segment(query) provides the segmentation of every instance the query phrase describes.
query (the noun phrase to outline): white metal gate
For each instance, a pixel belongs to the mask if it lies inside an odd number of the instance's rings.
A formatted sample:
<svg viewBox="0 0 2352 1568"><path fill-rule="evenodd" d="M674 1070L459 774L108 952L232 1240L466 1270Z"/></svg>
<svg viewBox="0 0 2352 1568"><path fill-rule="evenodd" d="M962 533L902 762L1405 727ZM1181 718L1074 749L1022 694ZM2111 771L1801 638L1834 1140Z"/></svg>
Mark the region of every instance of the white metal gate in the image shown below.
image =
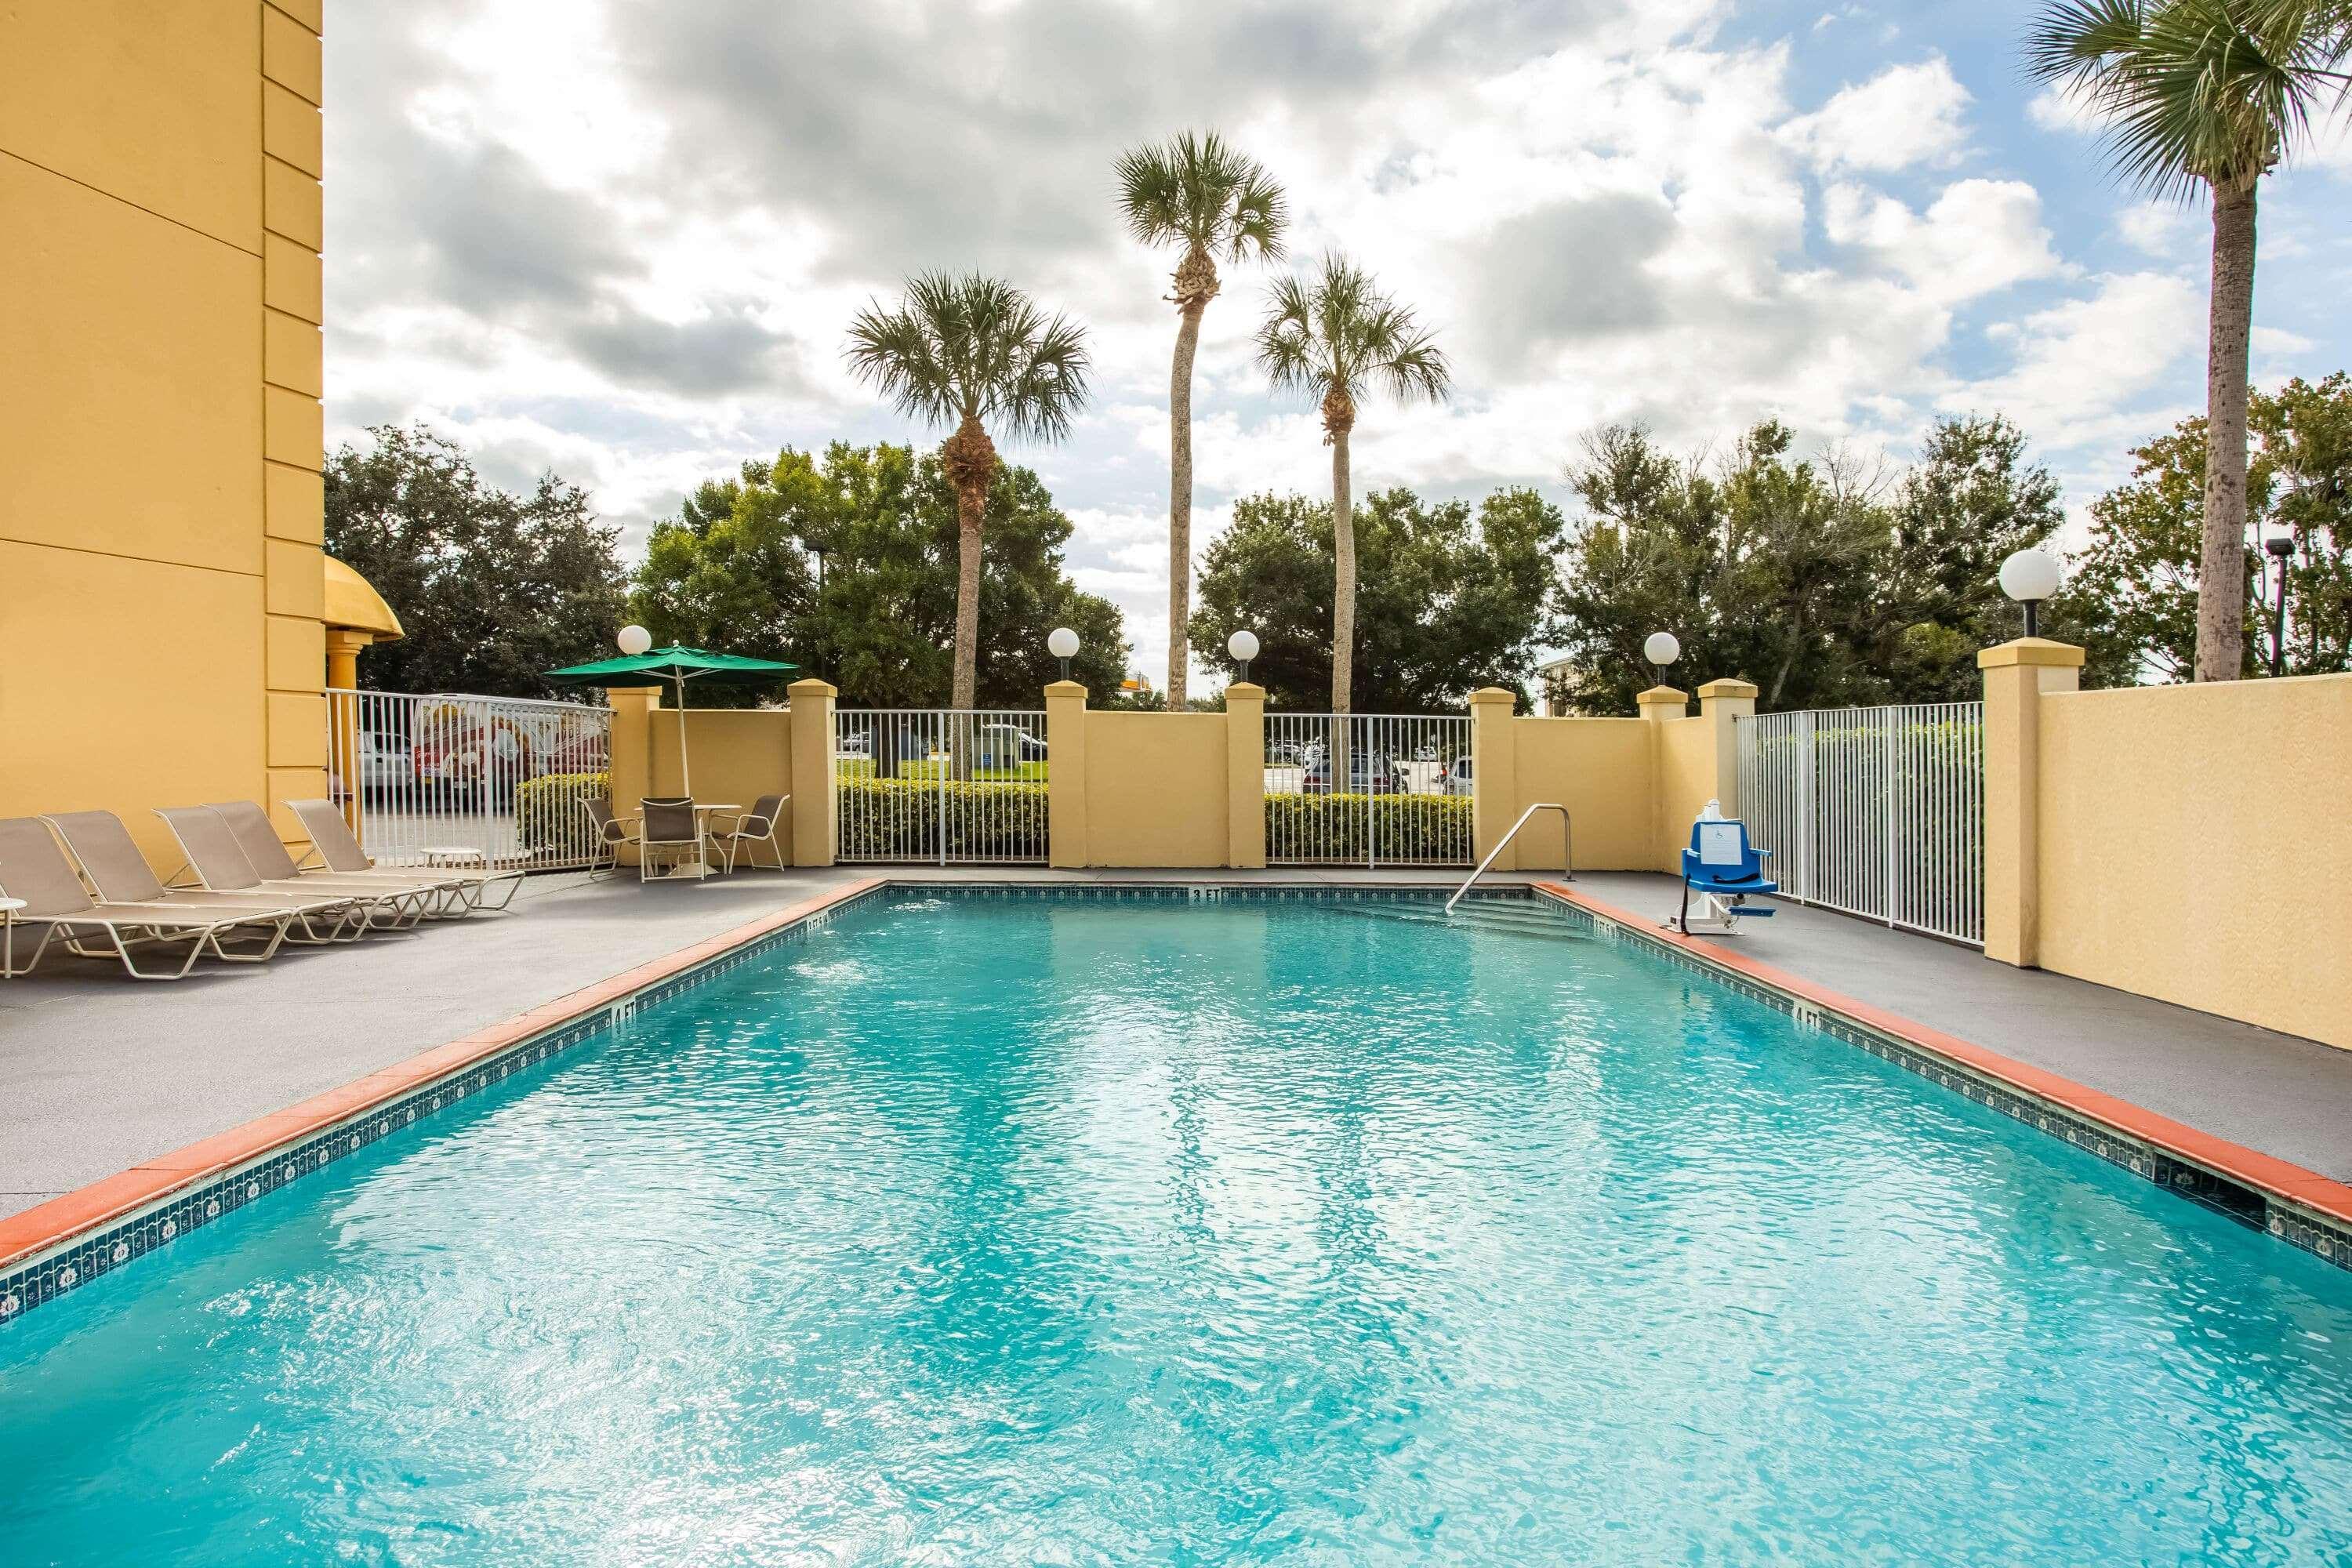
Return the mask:
<svg viewBox="0 0 2352 1568"><path fill-rule="evenodd" d="M1737 721L1742 814L1756 847L1774 851L1767 869L1787 898L1976 945L1983 940L1983 720L1980 701L1790 712Z"/></svg>
<svg viewBox="0 0 2352 1568"><path fill-rule="evenodd" d="M1472 864L1471 730L1467 716L1268 713L1265 717L1265 791L1269 865L1455 866Z"/></svg>
<svg viewBox="0 0 2352 1568"><path fill-rule="evenodd" d="M499 868L557 868L592 864L599 854L581 800L608 794L610 709L580 703L465 695L424 695L330 689L327 695L330 789L369 854L392 865L413 865L455 854Z"/></svg>
<svg viewBox="0 0 2352 1568"><path fill-rule="evenodd" d="M835 858L843 862L1045 864L1049 853L1045 716L1043 710L836 710L835 720Z"/></svg>

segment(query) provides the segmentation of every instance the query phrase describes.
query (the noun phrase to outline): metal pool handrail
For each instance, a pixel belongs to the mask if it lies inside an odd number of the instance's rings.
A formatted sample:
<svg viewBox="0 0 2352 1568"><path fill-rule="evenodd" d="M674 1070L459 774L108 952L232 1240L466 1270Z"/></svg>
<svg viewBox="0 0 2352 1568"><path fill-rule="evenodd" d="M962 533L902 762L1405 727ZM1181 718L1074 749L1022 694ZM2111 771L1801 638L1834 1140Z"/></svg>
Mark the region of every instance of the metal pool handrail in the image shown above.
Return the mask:
<svg viewBox="0 0 2352 1568"><path fill-rule="evenodd" d="M1574 880L1572 844L1572 819L1567 808L1561 804L1538 802L1529 805L1514 824L1445 903L1444 912L1450 914L1454 906L1470 889L1472 886L1537 812L1548 810L1559 810L1562 815L1565 849L1563 877Z"/></svg>

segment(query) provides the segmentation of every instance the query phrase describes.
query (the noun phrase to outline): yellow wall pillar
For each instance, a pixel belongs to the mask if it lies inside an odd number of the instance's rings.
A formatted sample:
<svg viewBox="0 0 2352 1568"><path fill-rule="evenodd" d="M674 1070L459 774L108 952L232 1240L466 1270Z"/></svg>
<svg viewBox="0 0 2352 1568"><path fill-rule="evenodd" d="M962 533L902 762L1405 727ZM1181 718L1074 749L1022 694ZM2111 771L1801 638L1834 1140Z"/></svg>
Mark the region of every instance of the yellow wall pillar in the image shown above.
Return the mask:
<svg viewBox="0 0 2352 1568"><path fill-rule="evenodd" d="M1728 678L1709 681L1699 688L1701 716L1707 723L1714 751L1716 784L1714 794L1726 817L1741 815L1737 720L1753 717L1759 689L1752 682Z"/></svg>
<svg viewBox="0 0 2352 1568"><path fill-rule="evenodd" d="M1227 813L1229 847L1226 866L1233 868L1262 868L1266 863L1266 829L1265 796L1265 689L1252 682L1234 682L1225 689L1229 792Z"/></svg>
<svg viewBox="0 0 2352 1568"><path fill-rule="evenodd" d="M365 763L359 753L357 700L330 698L330 717L333 727L332 763L341 772L344 791L343 814L355 837L361 833L362 804L365 783ZM326 687L332 691L354 692L357 689L357 658L375 639L371 633L338 628L325 631Z"/></svg>
<svg viewBox="0 0 2352 1568"><path fill-rule="evenodd" d="M1049 864L1056 868L1078 868L1087 865L1088 837L1087 799L1088 787L1086 740L1087 689L1077 682L1062 679L1045 688L1048 753Z"/></svg>
<svg viewBox="0 0 2352 1568"><path fill-rule="evenodd" d="M616 816L625 818L638 816L642 798L652 791L651 731L655 714L660 707L660 688L609 689L606 694L612 712L608 747L608 784L612 809ZM621 862L634 865L636 861L634 847L622 850Z"/></svg>
<svg viewBox="0 0 2352 1568"><path fill-rule="evenodd" d="M1980 651L1978 660L1984 680L1985 952L1989 958L2023 967L2038 966L2040 914L2038 804L2040 764L2039 699L2045 693L2078 690L2084 649L2042 638L2021 638Z"/></svg>
<svg viewBox="0 0 2352 1568"><path fill-rule="evenodd" d="M1688 693L1662 684L1638 693L1636 699L1640 718L1656 727L1651 731L1652 774L1658 784L1652 793L1650 835L1653 844L1666 845L1668 812L1664 798L1669 773L1663 726L1666 721L1687 718ZM1663 861L1657 868L1669 868Z"/></svg>
<svg viewBox="0 0 2352 1568"><path fill-rule="evenodd" d="M1516 731L1512 721L1517 694L1502 688L1485 688L1473 692L1469 700L1472 725L1474 857L1482 861L1509 830L1523 807L1519 789ZM1494 869L1517 869L1517 850L1516 844L1496 859Z"/></svg>
<svg viewBox="0 0 2352 1568"><path fill-rule="evenodd" d="M793 683L789 688L793 866L829 867L835 863L837 800L835 795L835 710L838 689L824 679L812 678Z"/></svg>

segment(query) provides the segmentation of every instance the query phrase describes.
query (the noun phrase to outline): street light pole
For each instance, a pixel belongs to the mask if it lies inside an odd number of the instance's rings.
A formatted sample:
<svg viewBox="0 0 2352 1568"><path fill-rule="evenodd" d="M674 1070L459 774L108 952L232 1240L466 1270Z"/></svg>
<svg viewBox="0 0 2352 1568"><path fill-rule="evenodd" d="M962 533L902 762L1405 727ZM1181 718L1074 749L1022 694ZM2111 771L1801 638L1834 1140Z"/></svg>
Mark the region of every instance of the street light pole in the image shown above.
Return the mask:
<svg viewBox="0 0 2352 1568"><path fill-rule="evenodd" d="M2279 678L2283 673L2288 564L2295 548L2292 534L2282 534L2265 541L2265 549L2276 563L2276 586L2273 609L2273 640L2270 661L2270 673L2273 678Z"/></svg>

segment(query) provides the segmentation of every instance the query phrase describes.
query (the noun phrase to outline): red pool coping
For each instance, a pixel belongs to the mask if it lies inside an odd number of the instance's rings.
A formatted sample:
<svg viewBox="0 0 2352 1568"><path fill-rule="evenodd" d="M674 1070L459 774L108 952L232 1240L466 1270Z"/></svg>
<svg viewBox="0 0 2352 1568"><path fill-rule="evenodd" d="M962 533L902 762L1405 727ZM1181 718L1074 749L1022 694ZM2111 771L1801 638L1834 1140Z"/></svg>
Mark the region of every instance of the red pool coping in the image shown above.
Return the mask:
<svg viewBox="0 0 2352 1568"><path fill-rule="evenodd" d="M1822 986L1712 942L1666 928L1558 882L1536 882L1536 890L1721 970L1806 1003L1969 1072L2110 1129L2181 1161L2343 1225L2352 1225L2352 1185L2177 1121L2128 1101Z"/></svg>
<svg viewBox="0 0 2352 1568"><path fill-rule="evenodd" d="M473 1065L756 940L885 885L887 879L874 876L853 882L744 924L476 1031L286 1108L205 1138L7 1217L0 1217L0 1273L169 1198L184 1189L257 1161L431 1083L460 1074Z"/></svg>

